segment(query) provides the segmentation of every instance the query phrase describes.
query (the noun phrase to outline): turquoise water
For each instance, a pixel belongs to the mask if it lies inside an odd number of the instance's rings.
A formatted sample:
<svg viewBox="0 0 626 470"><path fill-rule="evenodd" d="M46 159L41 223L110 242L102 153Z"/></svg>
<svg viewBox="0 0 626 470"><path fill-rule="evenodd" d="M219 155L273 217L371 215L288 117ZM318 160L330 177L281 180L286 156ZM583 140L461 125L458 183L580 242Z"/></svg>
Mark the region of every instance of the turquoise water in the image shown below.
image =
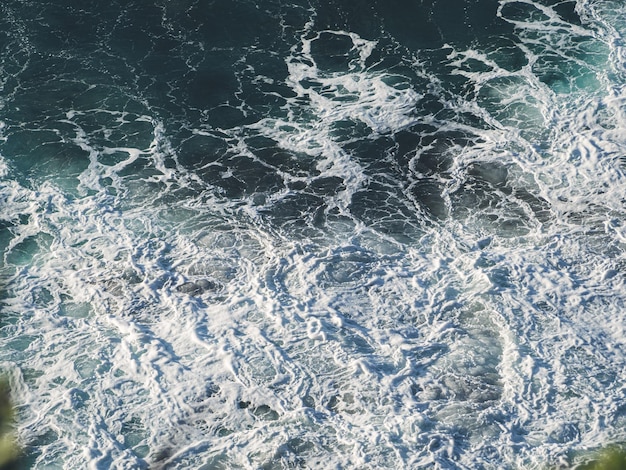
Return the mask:
<svg viewBox="0 0 626 470"><path fill-rule="evenodd" d="M25 450L25 468L149 468L208 469L355 468L516 469L571 468L597 448L626 440L625 290L626 6L616 1L499 0L463 1L131 1L91 2L6 0L0 7L0 368L10 378L18 413L17 435Z"/></svg>

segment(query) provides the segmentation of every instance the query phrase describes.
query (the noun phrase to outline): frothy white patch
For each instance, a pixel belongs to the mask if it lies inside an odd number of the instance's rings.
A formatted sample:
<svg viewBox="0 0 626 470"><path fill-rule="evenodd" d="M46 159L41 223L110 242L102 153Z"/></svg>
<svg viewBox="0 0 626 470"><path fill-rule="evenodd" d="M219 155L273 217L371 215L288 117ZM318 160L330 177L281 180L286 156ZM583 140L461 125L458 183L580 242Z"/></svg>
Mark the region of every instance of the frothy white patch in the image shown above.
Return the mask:
<svg viewBox="0 0 626 470"><path fill-rule="evenodd" d="M416 123L415 105L423 97L413 89L403 77L388 73L369 70L367 62L377 43L366 40L354 33L342 31L323 31L313 34L310 29L314 25L308 23L300 38L302 43L293 48L286 61L289 74L285 82L297 95L293 98L288 98L285 107L286 119L266 118L246 128L275 141L280 148L299 154L309 155L316 158L320 177L340 177L346 186L329 206L338 208L345 215L353 194L363 186L367 179L362 168L344 148L347 139L341 136L341 127L356 127L361 123L365 124L374 135L394 133ZM337 72L322 70L317 64L311 46L325 34L349 39L353 45L347 54L355 53L355 58L345 58L345 71ZM254 159L254 155L241 141L237 146L237 152ZM302 179L297 176L280 173L287 182ZM274 200L287 194L274 195Z"/></svg>
<svg viewBox="0 0 626 470"><path fill-rule="evenodd" d="M310 102L315 118L323 120L326 125L346 120L359 121L364 122L374 133L386 133L400 130L416 122L417 118L414 114L415 104L421 99L421 95L411 88L402 77L392 75L386 72L380 73L368 70L366 63L376 45L376 41L367 41L355 34L341 31L322 31L307 39L308 33L302 37L302 45L299 51L293 50L294 55L287 60L289 75L287 82L299 97L304 97ZM311 45L324 34L329 34L349 37L358 53L359 60L349 63L348 72L327 72L320 70L311 51ZM388 82L399 82L394 86Z"/></svg>

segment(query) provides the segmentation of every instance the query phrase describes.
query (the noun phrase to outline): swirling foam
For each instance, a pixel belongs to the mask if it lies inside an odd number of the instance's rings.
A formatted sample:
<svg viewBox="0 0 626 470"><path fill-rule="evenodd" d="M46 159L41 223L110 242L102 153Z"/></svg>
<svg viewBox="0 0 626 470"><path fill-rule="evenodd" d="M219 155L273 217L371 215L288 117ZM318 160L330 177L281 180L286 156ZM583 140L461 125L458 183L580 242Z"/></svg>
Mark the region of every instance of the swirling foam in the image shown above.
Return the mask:
<svg viewBox="0 0 626 470"><path fill-rule="evenodd" d="M346 30L318 30L308 21L286 59L288 95L280 118L269 116L233 129L192 128L193 136L223 136L227 157L204 167L228 181L248 176L232 159L256 161L285 183L230 198L185 164L169 136L174 133L148 105L135 113L104 107L68 110L48 123L65 147L79 155L65 172L42 167L24 177L13 154L0 158L1 284L0 362L11 375L19 408L19 431L33 467L188 468L312 467L363 468L513 468L572 460L567 452L624 440L624 273L623 104L623 50L612 8L582 2L578 7L596 29L564 22L553 9L532 1L502 1L498 14L515 26L527 64L518 71L499 65L498 53L447 48L449 70L465 79L473 95L438 97L444 105L459 111L449 119L415 114L425 94L399 76L371 66L377 44ZM440 217L417 218L420 228L401 237L354 215L356 196L376 184L388 195L376 208L392 223L398 215L392 196L403 197L403 205L417 211L424 188L437 188L446 210ZM583 69L575 82L549 81L546 67L534 68L541 54L573 38L579 38L607 61L573 61ZM313 232L275 223L267 216L289 198L314 195L329 217L326 224L306 219L304 225ZM418 148L386 173L360 159L349 143L391 142L383 159L401 153L400 136L421 131ZM323 68L314 48L337 38L344 58ZM424 163L432 147L455 158L446 169ZM466 139L436 147L449 131L462 132ZM487 125L471 126L457 116L475 112ZM7 142L21 137L22 130L8 124L3 130ZM417 74L437 84L420 63L413 63ZM186 292L178 288L190 282L209 288ZM280 165L278 150L285 151L293 165ZM349 132L336 132L337 123L348 123Z"/></svg>

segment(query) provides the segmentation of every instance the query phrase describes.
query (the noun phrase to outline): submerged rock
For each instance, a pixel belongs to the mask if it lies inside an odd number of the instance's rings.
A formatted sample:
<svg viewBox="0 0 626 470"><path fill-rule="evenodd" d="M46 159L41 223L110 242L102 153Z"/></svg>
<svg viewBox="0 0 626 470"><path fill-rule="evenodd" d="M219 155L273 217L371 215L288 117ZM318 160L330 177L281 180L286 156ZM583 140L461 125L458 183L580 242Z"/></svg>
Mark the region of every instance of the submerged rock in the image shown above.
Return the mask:
<svg viewBox="0 0 626 470"><path fill-rule="evenodd" d="M6 468L15 462L20 454L20 450L15 438L13 426L14 426L14 409L10 397L10 390L8 382L5 378L0 378L0 469Z"/></svg>
<svg viewBox="0 0 626 470"><path fill-rule="evenodd" d="M626 468L626 451L619 447L608 447L600 452L596 458L587 464L580 466L581 470L622 470Z"/></svg>
<svg viewBox="0 0 626 470"><path fill-rule="evenodd" d="M176 287L176 291L193 296L197 296L209 291L215 291L222 287L218 282L206 279L202 279L194 282L187 282L180 285Z"/></svg>

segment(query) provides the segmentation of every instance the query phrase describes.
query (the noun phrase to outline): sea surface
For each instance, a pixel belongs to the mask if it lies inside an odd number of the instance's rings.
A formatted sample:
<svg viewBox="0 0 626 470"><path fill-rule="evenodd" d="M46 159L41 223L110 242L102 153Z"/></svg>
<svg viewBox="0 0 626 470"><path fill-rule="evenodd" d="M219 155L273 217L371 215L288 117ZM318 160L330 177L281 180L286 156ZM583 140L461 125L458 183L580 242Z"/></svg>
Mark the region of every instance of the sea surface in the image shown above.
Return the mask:
<svg viewBox="0 0 626 470"><path fill-rule="evenodd" d="M0 17L0 372L10 377L18 418L16 429L27 469L507 469L516 470L572 468L601 447L626 441L626 1L615 0L1 0Z"/></svg>

